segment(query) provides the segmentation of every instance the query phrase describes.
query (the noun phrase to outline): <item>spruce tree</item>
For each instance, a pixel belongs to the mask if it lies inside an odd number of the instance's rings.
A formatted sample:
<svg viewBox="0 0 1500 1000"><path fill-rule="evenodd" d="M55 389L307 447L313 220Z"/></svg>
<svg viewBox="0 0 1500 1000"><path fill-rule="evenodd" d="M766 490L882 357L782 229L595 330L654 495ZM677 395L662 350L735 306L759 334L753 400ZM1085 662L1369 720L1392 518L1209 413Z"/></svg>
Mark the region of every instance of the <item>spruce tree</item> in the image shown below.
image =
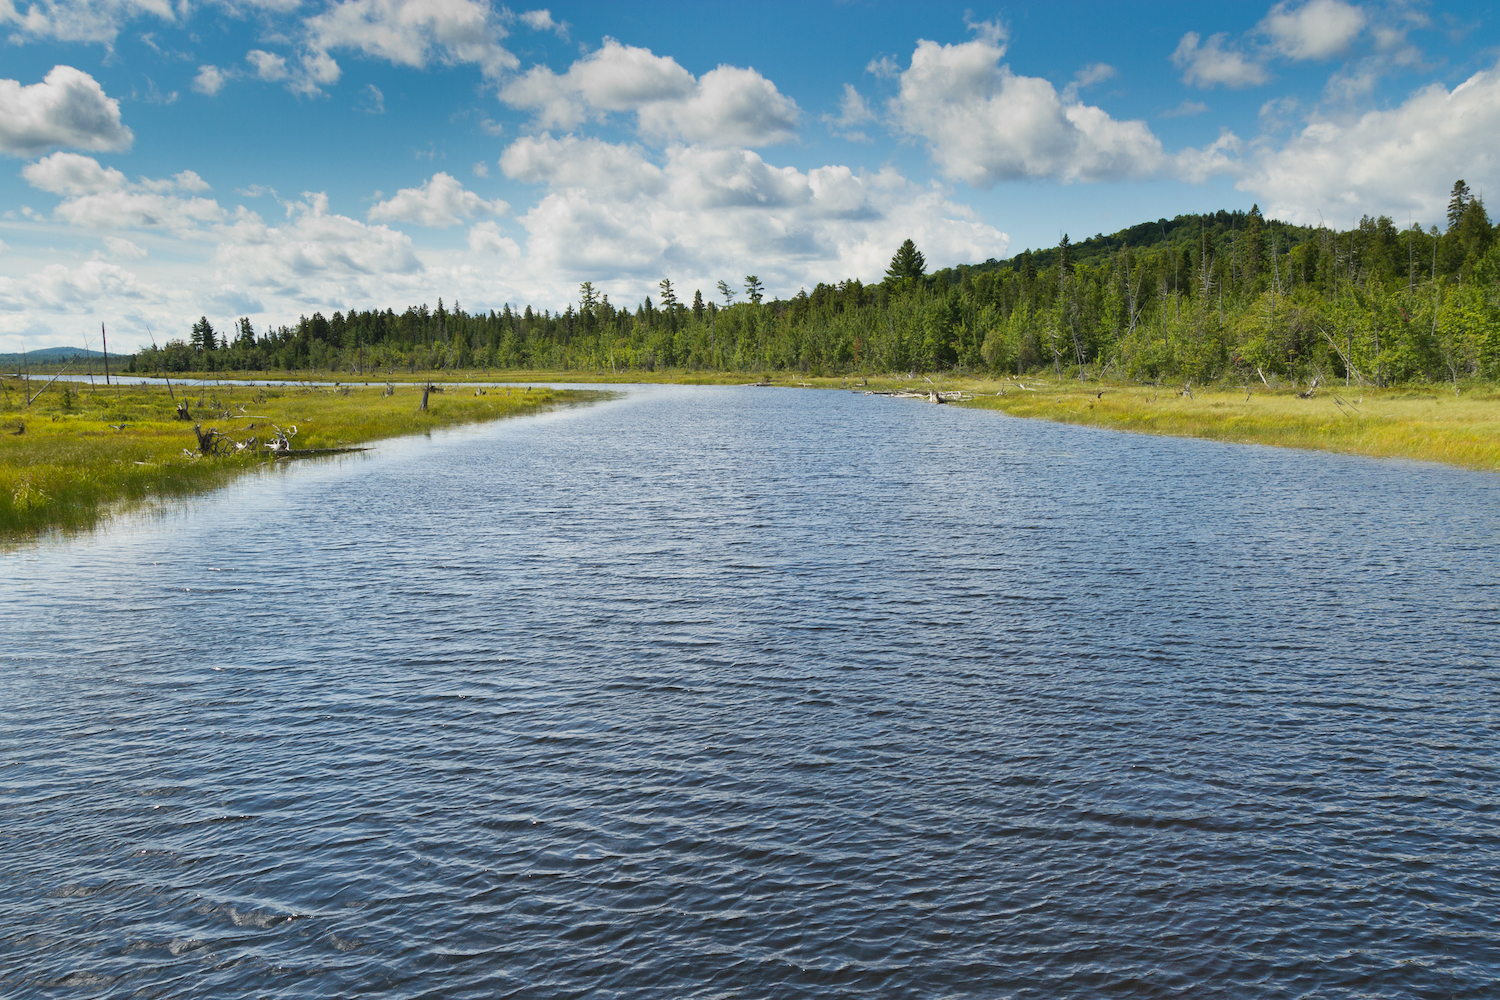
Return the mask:
<svg viewBox="0 0 1500 1000"><path fill-rule="evenodd" d="M900 246L893 257L886 275L887 280L898 281L905 279L918 280L925 274L926 264L924 256L916 247L912 239L907 239Z"/></svg>

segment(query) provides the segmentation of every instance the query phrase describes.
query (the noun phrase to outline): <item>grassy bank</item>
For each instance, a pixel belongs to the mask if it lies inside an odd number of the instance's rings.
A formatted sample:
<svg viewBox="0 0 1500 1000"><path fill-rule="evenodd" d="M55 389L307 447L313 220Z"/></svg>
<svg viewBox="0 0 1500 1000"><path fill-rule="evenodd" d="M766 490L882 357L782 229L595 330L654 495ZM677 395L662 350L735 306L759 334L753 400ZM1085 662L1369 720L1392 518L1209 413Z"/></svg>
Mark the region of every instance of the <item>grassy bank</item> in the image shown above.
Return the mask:
<svg viewBox="0 0 1500 1000"><path fill-rule="evenodd" d="M1000 410L1009 414L1151 434L1182 436L1390 458L1430 461L1481 470L1500 471L1500 390L1483 384L1457 394L1448 386L1399 389L1324 387L1305 399L1292 388L1244 387L1191 388L1189 395L1176 388L1023 378L1001 382L970 382L943 386L976 393L960 405Z"/></svg>
<svg viewBox="0 0 1500 1000"><path fill-rule="evenodd" d="M385 396L383 386L234 387L221 385L165 386L90 386L56 382L28 404L22 380L0 378L0 539L15 539L47 530L87 528L115 509L206 490L273 460L260 448L281 429L290 433L289 446L301 451L352 447L389 437L538 411L565 402L594 398L594 394L540 389L449 390L431 394L427 411L420 411L421 386L401 385ZM239 442L256 441L239 453L206 457L199 453L195 424ZM186 403L189 420L176 417L177 403ZM35 394L44 383L32 378L29 388Z"/></svg>
<svg viewBox="0 0 1500 1000"><path fill-rule="evenodd" d="M1453 384L1429 384L1383 389L1322 385L1309 399L1298 396L1298 388L1282 383L1206 387L1156 386L1125 382L1085 382L1043 374L1013 378L932 375L816 376L784 371L760 374L664 369L649 372L474 370L443 371L442 378L454 381L740 385L755 381L776 386L887 391L905 389L960 391L974 396L959 405L1001 410L1009 414L1137 432L1437 462L1469 468L1500 471L1500 384L1479 380ZM384 376L395 381L424 381L435 374L403 374ZM348 375L299 373L307 377L333 380ZM256 377L286 377L285 373L268 372Z"/></svg>

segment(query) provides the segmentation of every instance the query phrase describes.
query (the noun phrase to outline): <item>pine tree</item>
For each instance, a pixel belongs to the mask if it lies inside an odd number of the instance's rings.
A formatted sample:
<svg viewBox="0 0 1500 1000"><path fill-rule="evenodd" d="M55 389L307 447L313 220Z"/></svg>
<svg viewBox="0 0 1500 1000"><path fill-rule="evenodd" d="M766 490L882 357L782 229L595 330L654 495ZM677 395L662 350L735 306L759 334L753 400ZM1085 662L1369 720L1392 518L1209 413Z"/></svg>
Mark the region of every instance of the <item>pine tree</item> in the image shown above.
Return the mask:
<svg viewBox="0 0 1500 1000"><path fill-rule="evenodd" d="M898 281L905 279L918 280L925 274L926 266L924 255L918 250L911 239L906 239L897 250L886 273L887 280Z"/></svg>
<svg viewBox="0 0 1500 1000"><path fill-rule="evenodd" d="M205 316L192 326L191 339L192 346L198 351L214 351L216 344L215 331Z"/></svg>
<svg viewBox="0 0 1500 1000"><path fill-rule="evenodd" d="M1464 179L1458 179L1453 187L1447 211L1448 231L1453 231L1460 225L1468 205L1472 198L1472 194Z"/></svg>
<svg viewBox="0 0 1500 1000"><path fill-rule="evenodd" d="M762 301L763 295L763 286L759 278L754 275L745 275L745 284L747 295L750 299L752 303L758 305Z"/></svg>

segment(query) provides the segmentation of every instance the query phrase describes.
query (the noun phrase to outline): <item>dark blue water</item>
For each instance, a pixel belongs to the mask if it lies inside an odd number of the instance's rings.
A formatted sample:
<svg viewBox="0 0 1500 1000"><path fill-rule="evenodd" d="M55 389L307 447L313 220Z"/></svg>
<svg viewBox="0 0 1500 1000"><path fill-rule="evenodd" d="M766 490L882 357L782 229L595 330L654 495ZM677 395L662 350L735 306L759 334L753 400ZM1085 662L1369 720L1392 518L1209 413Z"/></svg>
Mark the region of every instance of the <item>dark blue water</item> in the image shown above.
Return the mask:
<svg viewBox="0 0 1500 1000"><path fill-rule="evenodd" d="M783 997L1490 997L1500 988L1500 628L1500 478L1435 467L1092 431L885 398L800 390L678 388L635 391L619 401L387 445L368 456L296 467L85 537L0 555L0 993L9 996Z"/></svg>

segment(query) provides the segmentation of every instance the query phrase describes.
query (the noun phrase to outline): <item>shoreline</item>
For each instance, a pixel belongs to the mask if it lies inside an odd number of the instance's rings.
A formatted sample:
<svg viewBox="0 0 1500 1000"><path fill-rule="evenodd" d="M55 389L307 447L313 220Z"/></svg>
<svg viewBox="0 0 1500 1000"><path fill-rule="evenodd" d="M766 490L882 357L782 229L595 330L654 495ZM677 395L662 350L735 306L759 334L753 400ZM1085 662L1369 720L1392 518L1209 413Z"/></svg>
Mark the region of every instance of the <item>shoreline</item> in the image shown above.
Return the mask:
<svg viewBox="0 0 1500 1000"><path fill-rule="evenodd" d="M974 398L948 401L968 408L997 410L1016 417L1048 420L1129 432L1429 462L1482 471L1500 471L1500 384L1478 380L1459 383L1425 383L1383 388L1323 384L1309 397L1301 395L1308 387L1279 382L1195 387L1110 380L1083 381L1046 372L1023 376L883 374L829 376L782 372L707 372L679 370L615 372L474 370L445 371L440 382L483 385L566 384L582 385L657 384L794 387L887 392L907 389L963 394ZM369 377L369 385L420 383L438 378L438 373L409 373ZM325 384L351 378L348 373L301 373L306 384ZM213 378L227 373L188 373L189 379ZM275 373L242 373L249 378L277 378Z"/></svg>
<svg viewBox="0 0 1500 1000"><path fill-rule="evenodd" d="M439 385L421 410L422 387L408 384L393 388L308 383L283 386L235 386L211 383L162 385L56 383L27 404L21 379L0 378L0 546L31 541L48 534L85 531L119 514L214 489L248 473L297 459L357 451L375 442L450 427L536 413L608 397L607 390L444 391ZM279 438L284 446L280 452L267 450ZM178 403L186 407L186 419L177 415ZM33 378L31 393L41 388Z"/></svg>

